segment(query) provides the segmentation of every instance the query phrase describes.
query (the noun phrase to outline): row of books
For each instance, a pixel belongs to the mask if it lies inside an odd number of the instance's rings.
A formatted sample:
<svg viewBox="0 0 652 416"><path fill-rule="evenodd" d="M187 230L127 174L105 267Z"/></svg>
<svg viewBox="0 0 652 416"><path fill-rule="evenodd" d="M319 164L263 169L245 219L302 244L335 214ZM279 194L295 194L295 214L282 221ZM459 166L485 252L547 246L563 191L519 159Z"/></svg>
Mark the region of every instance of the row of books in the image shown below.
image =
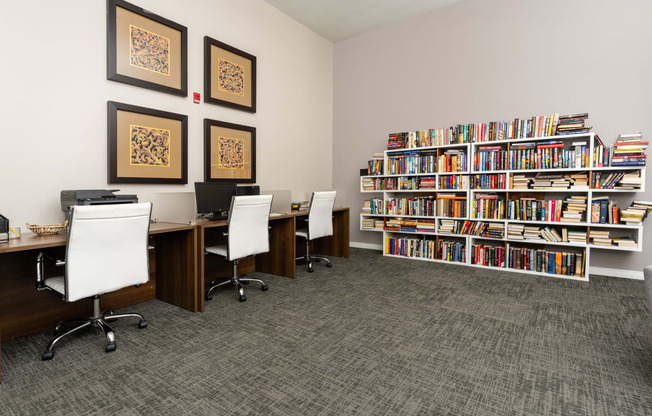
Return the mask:
<svg viewBox="0 0 652 416"><path fill-rule="evenodd" d="M439 181L439 188L449 190L455 189L456 190L465 190L469 188L469 176L465 175L447 175L445 176L440 176ZM471 178L471 182L473 182L473 178Z"/></svg>
<svg viewBox="0 0 652 416"><path fill-rule="evenodd" d="M613 145L607 147L597 135L595 137L594 162L594 167L641 166L646 166L646 157L645 152L648 146L649 142L643 140L642 132L634 134L621 134Z"/></svg>
<svg viewBox="0 0 652 416"><path fill-rule="evenodd" d="M385 254L409 257L414 257L430 259L437 259L456 262L466 262L466 252L464 242L438 240L440 241L403 237L402 238L387 236L385 239Z"/></svg>
<svg viewBox="0 0 652 416"><path fill-rule="evenodd" d="M587 235L586 230L577 229L577 230L572 229L570 230L566 227L562 227L560 231L557 228L548 226L542 227L534 225L517 224L511 223L507 225L507 238L513 240L544 240L550 242L565 242L585 244L587 241Z"/></svg>
<svg viewBox="0 0 652 416"><path fill-rule="evenodd" d="M502 239L504 234L504 224L500 223L490 223L478 221L458 220L448 220L442 219L440 222L438 233L443 234L472 235L486 237L497 238Z"/></svg>
<svg viewBox="0 0 652 416"><path fill-rule="evenodd" d="M508 187L508 183L507 174L482 174L478 175L471 175L470 185L471 189L505 189Z"/></svg>
<svg viewBox="0 0 652 416"><path fill-rule="evenodd" d="M384 159L380 158L375 158L368 161L368 175L383 175L385 174L384 167Z"/></svg>
<svg viewBox="0 0 652 416"><path fill-rule="evenodd" d="M538 200L535 198L525 197L515 200L509 200L507 204L507 219L513 220L530 221L569 222L582 222L584 212L587 210L586 196L573 195L568 197L564 200Z"/></svg>
<svg viewBox="0 0 652 416"><path fill-rule="evenodd" d="M533 271L559 275L583 277L585 273L585 251L575 252L568 252L544 249L539 249L516 247L511 246L508 251L508 259L507 263L509 268L516 269Z"/></svg>
<svg viewBox="0 0 652 416"><path fill-rule="evenodd" d="M623 223L629 225L641 225L648 213L652 211L652 202L644 201L634 201L630 206L625 209L620 209L615 202L609 200L609 197L605 196L601 197L595 197L591 202L591 223L602 224L618 224Z"/></svg>
<svg viewBox="0 0 652 416"><path fill-rule="evenodd" d="M500 198L494 194L482 194L478 193L472 202L471 211L471 218L478 219L505 219L505 198Z"/></svg>
<svg viewBox="0 0 652 416"><path fill-rule="evenodd" d="M606 172L594 172L591 182L591 189L614 189L631 190L640 189L642 185L641 171L635 170L636 171Z"/></svg>
<svg viewBox="0 0 652 416"><path fill-rule="evenodd" d="M468 171L467 159L466 155L464 151L459 149L450 149L443 154L438 157L438 161L437 168L438 172L442 173L455 172L464 172Z"/></svg>
<svg viewBox="0 0 652 416"><path fill-rule="evenodd" d="M481 244L479 245L472 245L471 256L471 263L478 265L498 267L505 267L505 248L502 246L496 246Z"/></svg>
<svg viewBox="0 0 652 416"><path fill-rule="evenodd" d="M548 116L544 115L523 119L515 119L511 121L495 121L487 123L461 124L445 128L396 133L390 133L388 140L388 149L428 147L475 142L482 142L553 136L559 134L575 134L588 132L591 128L585 126L585 121L588 117L588 113L561 115L557 113Z"/></svg>
<svg viewBox="0 0 652 416"><path fill-rule="evenodd" d="M388 174L411 174L432 173L436 173L437 169L437 151L426 151L424 152L410 152L388 157Z"/></svg>
<svg viewBox="0 0 652 416"><path fill-rule="evenodd" d="M372 199L363 201L362 214L370 214L383 215L383 199L373 198Z"/></svg>

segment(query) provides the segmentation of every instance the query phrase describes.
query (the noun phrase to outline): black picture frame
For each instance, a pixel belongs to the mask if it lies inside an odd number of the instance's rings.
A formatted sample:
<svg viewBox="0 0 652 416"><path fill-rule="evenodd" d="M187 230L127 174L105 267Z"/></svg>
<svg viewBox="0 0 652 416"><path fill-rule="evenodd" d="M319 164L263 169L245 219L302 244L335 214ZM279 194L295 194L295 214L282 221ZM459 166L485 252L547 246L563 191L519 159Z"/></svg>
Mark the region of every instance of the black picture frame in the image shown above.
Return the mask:
<svg viewBox="0 0 652 416"><path fill-rule="evenodd" d="M256 128L254 127L210 119L204 119L204 182L224 182L247 183L256 183ZM213 157L218 151L218 149L214 149L211 143L213 138L213 128L220 130L226 130L241 131L246 141L246 136L250 136L250 166L249 173L243 176L239 175L236 177L228 172L220 172L220 174L212 174L212 167ZM243 155L243 164L246 164L246 155ZM246 146L243 152L246 153Z"/></svg>
<svg viewBox="0 0 652 416"><path fill-rule="evenodd" d="M108 101L107 105L108 113L108 146L107 153L108 183L149 184L188 184L188 116L119 102ZM118 114L119 110L131 114L135 117L152 116L144 122L151 125L152 117L158 117L163 124L167 120L175 125L175 130L179 133L175 136L171 135L175 139L180 136L177 141L170 140L169 147L170 151L169 176L165 176L166 166L158 166L154 164L142 165L145 169L151 169L152 176L144 176L139 172L137 176L121 173L121 166L129 165L128 169L139 169L139 167L125 161L125 156L128 160L132 155L133 147L129 147L129 151L125 153L125 151L119 152L119 141L124 141L127 133L131 144L133 131L125 133L125 129L134 127L123 122L119 125Z"/></svg>
<svg viewBox="0 0 652 416"><path fill-rule="evenodd" d="M127 2L123 0L107 0L107 79L139 87L175 95L186 97L188 72L187 70L188 50L187 46L188 36L186 27ZM124 42L118 42L118 26L117 21L118 7L131 12L149 21L163 26L172 33L178 30L180 41L173 44L179 43L180 51L169 57L170 61L175 64L169 66L168 77L174 74L174 80L170 80L166 86L165 74L152 75L149 70L130 66L129 70L137 72L130 75L118 69L118 55L121 60L128 58L124 55L131 52L123 46ZM146 77L161 77L160 82L153 78L147 81ZM172 51L172 41L170 47Z"/></svg>
<svg viewBox="0 0 652 416"><path fill-rule="evenodd" d="M249 112L256 113L256 90L257 86L256 75L256 57L246 52L219 41L208 36L204 36L204 102ZM220 54L232 54L244 64L243 70L245 77L248 75L250 79L250 91L245 91L244 99L239 98L233 93L233 98L225 97L226 94L217 97L215 90L218 86L213 85L213 81L218 79L220 73L218 69L211 64L213 57L213 52ZM237 67L241 65L233 64ZM242 85L246 85L245 81Z"/></svg>

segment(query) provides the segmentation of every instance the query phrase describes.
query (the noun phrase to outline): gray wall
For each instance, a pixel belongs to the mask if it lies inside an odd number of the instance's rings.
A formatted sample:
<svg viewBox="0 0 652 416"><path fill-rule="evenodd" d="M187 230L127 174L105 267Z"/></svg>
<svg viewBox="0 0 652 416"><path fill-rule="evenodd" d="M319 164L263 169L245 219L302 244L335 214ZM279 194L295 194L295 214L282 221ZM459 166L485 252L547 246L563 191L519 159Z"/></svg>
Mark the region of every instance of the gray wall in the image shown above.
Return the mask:
<svg viewBox="0 0 652 416"><path fill-rule="evenodd" d="M359 169L364 167L372 154L384 150L389 132L445 127L450 125L513 119L545 114L586 112L590 114L589 123L606 143L614 142L618 134L642 131L647 138L652 138L651 100L652 94L652 26L648 23L652 12L652 2L645 0L465 0L435 11L337 43L334 52L334 102L333 185L340 193L339 201L352 207L351 242L381 244L380 234L359 231L359 208L369 194L359 194ZM652 252L652 219L647 219L643 253L592 251L591 266L640 271L649 261L644 254ZM636 199L652 200L652 191L636 195ZM649 170L646 178L648 190L652 188Z"/></svg>

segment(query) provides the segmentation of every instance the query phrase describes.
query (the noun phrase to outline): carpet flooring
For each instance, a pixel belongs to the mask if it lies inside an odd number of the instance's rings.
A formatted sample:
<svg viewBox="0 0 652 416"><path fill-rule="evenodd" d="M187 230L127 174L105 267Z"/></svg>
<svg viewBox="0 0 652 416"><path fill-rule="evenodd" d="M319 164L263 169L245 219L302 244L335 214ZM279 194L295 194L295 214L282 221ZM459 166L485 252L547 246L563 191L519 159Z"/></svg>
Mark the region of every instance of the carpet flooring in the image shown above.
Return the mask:
<svg viewBox="0 0 652 416"><path fill-rule="evenodd" d="M254 273L266 281L270 291L262 293L254 283L246 286L247 301L239 304L235 289L218 290L203 313L191 313L154 299L127 309L145 314L150 326L140 331L132 321L114 322L118 348L111 354L104 353L104 339L97 330L82 333L55 346L55 359L44 363L39 358L51 334L50 330L2 344L2 383L0 387L0 415L503 415L652 415L652 321L648 315L643 282L592 275L590 284L536 276L382 257L379 252L352 248L350 259L333 258L333 269L318 263L312 275L299 266L297 280Z"/></svg>

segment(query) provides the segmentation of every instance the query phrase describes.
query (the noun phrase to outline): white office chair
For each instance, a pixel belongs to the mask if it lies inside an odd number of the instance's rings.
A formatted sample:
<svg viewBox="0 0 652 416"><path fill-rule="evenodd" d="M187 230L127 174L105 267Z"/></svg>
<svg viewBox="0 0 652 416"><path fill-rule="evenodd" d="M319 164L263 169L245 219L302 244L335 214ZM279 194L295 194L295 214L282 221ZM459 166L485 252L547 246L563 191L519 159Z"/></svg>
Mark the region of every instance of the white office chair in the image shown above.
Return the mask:
<svg viewBox="0 0 652 416"><path fill-rule="evenodd" d="M246 301L242 282L260 282L262 291L267 291L268 287L262 280L245 277L238 277L237 266L240 259L257 254L269 252L269 231L268 226L273 195L256 195L254 196L233 196L228 218L227 244L207 247L205 249L205 254L209 254L221 256L232 262L232 278L218 278L226 280L216 284L217 279L211 282L211 287L206 291L205 300L211 300L211 292L218 287L231 283L238 288L240 302Z"/></svg>
<svg viewBox="0 0 652 416"><path fill-rule="evenodd" d="M65 266L63 276L44 279L44 260L51 257L44 253L39 253L37 260L37 289L42 290L48 289L60 293L66 302L72 302L89 297L93 297L93 317L60 322L55 329L55 337L48 345L42 356L43 360L53 359L53 346L64 337L83 328L95 326L103 331L107 338L106 353L116 350L115 336L113 330L107 323L125 317L139 318L138 328L144 328L148 325L142 315L135 313L113 314L113 310L101 314L99 295L121 289L125 287L146 283L149 279L148 240L151 207L150 203L88 206L72 206L71 218L67 236L66 261L56 260L56 266ZM69 322L81 322L76 326L62 333L62 326Z"/></svg>
<svg viewBox="0 0 652 416"><path fill-rule="evenodd" d="M297 229L296 234L298 237L305 238L306 242L305 247L305 255L302 257L297 257L296 260L305 260L308 266L308 271L312 273L314 270L312 264L313 260L317 262L324 260L327 267L332 267L330 260L325 257L309 253L309 245L310 241L319 238L333 235L332 215L334 203L336 196L336 191L325 191L321 192L313 192L310 205L307 223L307 227L302 227ZM306 220L298 216L299 220Z"/></svg>

